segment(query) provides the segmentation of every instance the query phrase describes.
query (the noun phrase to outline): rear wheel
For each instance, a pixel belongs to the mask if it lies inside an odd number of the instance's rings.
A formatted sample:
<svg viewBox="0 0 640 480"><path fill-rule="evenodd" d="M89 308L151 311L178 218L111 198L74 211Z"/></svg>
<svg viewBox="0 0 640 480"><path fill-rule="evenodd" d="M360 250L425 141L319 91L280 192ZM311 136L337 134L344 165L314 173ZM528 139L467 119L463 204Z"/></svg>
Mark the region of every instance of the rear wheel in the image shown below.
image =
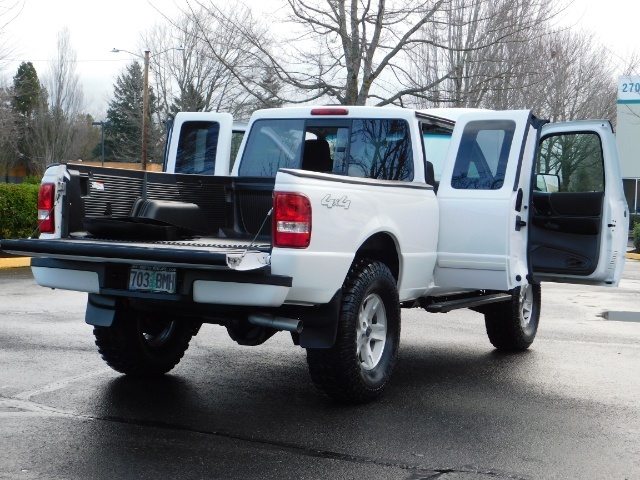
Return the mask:
<svg viewBox="0 0 640 480"><path fill-rule="evenodd" d="M540 285L532 285L528 284L513 289L511 301L493 305L485 313L485 323L487 334L491 343L496 349L504 351L522 351L527 349L534 341L537 331L539 322L541 299L541 292Z"/></svg>
<svg viewBox="0 0 640 480"><path fill-rule="evenodd" d="M152 376L161 375L169 371L178 364L188 347L192 336L197 333L199 326L187 321L169 320L152 318L149 314L119 307L113 323L110 327L94 327L95 342L103 359L110 367L119 372L130 375L139 376Z"/></svg>
<svg viewBox="0 0 640 480"><path fill-rule="evenodd" d="M400 315L398 295L395 279L386 265L378 261L362 260L352 267L343 287L343 297L336 341L332 348L326 349L307 349L307 361L312 379L317 387L323 392L334 399L347 403L363 403L372 400L381 394L387 384L397 357L400 333Z"/></svg>

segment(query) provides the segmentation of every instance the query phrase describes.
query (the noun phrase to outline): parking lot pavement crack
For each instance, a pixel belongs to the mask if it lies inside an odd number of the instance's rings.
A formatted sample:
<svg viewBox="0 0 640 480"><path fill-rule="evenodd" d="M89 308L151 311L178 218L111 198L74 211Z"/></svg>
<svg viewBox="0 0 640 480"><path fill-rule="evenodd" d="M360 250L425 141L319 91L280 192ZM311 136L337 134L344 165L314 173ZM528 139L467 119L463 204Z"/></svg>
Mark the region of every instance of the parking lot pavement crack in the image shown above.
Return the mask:
<svg viewBox="0 0 640 480"><path fill-rule="evenodd" d="M407 480L446 478L444 474L472 474L495 478L521 480L526 480L526 477L496 470L471 467L448 468L436 467L400 462L389 460L348 454L326 450L316 449L287 442L283 442L214 430L203 430L181 425L170 424L165 422L149 421L111 416L105 417L92 417L96 420L167 430L180 431L202 435L219 437L259 445L264 448L287 452L298 455L362 464L371 464L383 467L395 468L413 473Z"/></svg>
<svg viewBox="0 0 640 480"><path fill-rule="evenodd" d="M485 469L480 469L472 467L465 467L459 468L436 469L434 475L426 476L420 473L416 473L406 478L405 480L444 480L456 478L462 478L458 475L463 475L463 478L472 478L471 475L475 478L489 478L508 479L523 480L529 478L497 470Z"/></svg>

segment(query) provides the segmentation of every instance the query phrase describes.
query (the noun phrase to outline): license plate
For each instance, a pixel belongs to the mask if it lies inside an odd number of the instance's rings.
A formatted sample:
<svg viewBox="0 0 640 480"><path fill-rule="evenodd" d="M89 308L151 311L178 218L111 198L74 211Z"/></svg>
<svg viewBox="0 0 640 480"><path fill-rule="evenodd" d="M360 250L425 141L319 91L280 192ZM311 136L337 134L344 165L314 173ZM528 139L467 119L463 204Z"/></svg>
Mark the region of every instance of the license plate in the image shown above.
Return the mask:
<svg viewBox="0 0 640 480"><path fill-rule="evenodd" d="M176 278L177 276L175 268L144 266L132 266L130 272L128 289L132 291L157 292L162 293L176 293Z"/></svg>

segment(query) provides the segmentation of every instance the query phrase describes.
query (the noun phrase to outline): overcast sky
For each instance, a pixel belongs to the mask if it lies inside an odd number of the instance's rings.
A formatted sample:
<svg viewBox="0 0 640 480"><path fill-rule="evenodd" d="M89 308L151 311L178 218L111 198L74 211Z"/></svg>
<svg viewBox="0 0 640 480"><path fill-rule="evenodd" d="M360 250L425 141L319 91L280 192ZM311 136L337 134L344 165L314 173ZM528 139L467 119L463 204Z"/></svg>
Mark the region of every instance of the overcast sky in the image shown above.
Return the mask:
<svg viewBox="0 0 640 480"><path fill-rule="evenodd" d="M110 53L114 47L137 52L140 33L156 23L163 21L163 15L174 17L185 2L178 0L26 0L22 11L5 29L5 40L9 40L15 47L12 64L3 73L6 78L11 78L22 61L32 61L40 77L46 72L50 60L54 57L57 33L65 26L70 29L72 46L77 52L78 65L77 69L88 105L88 109L98 120L103 116L115 79L122 70L134 57L125 53ZM634 49L640 51L640 38L637 33L640 20L640 0L574 0L564 16L564 22L595 31L613 54L623 56ZM246 0L247 5L264 9L265 6L282 4L286 0Z"/></svg>

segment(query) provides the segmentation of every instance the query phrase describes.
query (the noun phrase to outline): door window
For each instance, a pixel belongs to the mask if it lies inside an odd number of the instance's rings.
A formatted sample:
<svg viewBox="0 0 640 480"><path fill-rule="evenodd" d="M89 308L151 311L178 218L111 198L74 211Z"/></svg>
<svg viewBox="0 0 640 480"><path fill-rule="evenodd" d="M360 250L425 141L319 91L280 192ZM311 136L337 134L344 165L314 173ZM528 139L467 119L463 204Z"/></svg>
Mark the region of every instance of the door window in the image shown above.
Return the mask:
<svg viewBox="0 0 640 480"><path fill-rule="evenodd" d="M175 173L198 174L212 174L214 173L217 148L220 125L216 122L200 122L187 122L183 123L181 128L176 157Z"/></svg>
<svg viewBox="0 0 640 480"><path fill-rule="evenodd" d="M509 120L496 120L494 121L471 121L465 126L454 166L454 170L451 181L452 187L456 189L495 190L502 188L515 129L516 123Z"/></svg>
<svg viewBox="0 0 640 480"><path fill-rule="evenodd" d="M594 133L575 133L550 136L542 140L536 164L536 176L535 189L547 192L604 192L604 166L602 149L599 136Z"/></svg>

